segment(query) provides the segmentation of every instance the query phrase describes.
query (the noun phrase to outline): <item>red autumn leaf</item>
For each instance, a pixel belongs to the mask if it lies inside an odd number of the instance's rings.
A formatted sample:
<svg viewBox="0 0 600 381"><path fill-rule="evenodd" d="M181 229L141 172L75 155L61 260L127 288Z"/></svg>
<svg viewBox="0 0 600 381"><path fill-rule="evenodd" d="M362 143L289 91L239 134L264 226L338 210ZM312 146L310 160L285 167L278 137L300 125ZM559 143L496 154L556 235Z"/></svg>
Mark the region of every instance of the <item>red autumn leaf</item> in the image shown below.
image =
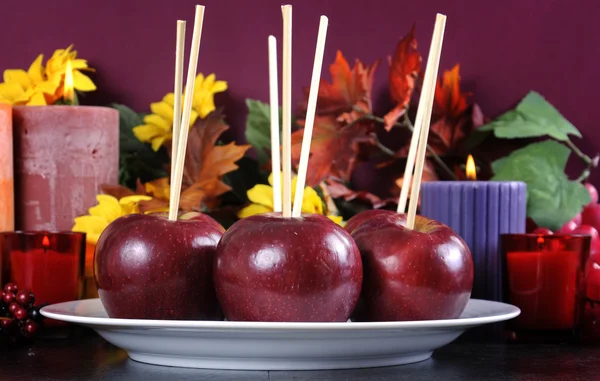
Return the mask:
<svg viewBox="0 0 600 381"><path fill-rule="evenodd" d="M390 94L392 99L396 104L395 108L385 115L385 128L388 132L400 117L405 113L409 105L421 67L422 59L420 54L417 50L417 41L414 35L415 27L413 26L408 34L401 39L398 44L392 57L389 58L389 80Z"/></svg>
<svg viewBox="0 0 600 381"><path fill-rule="evenodd" d="M365 191L355 191L347 187L343 184L339 182L332 180L325 180L325 184L329 193L332 198L342 198L346 201L351 201L356 200L365 202L371 205L376 209L380 208L392 201L390 200L384 200L373 194Z"/></svg>
<svg viewBox="0 0 600 381"><path fill-rule="evenodd" d="M426 160L423 169L422 182L435 181L439 180L439 179L435 170L435 166L430 160ZM403 176L395 180L394 189L391 191L397 196L399 196L402 187L404 182L404 178ZM410 198L412 187L412 180L414 177L411 180L411 184L409 184L409 192L408 194ZM418 204L420 206L420 199Z"/></svg>
<svg viewBox="0 0 600 381"><path fill-rule="evenodd" d="M360 60L356 60L353 68L351 68L348 62L344 57L341 51L338 50L334 64L330 64L331 82L321 79L318 93L317 112L318 115L331 115L340 116L340 120L347 120L352 119L349 114L354 114L353 107L357 107L366 113L370 113L372 109L371 93L374 74L379 64L379 60L369 66L365 66ZM304 89L306 98L303 107L306 110L309 88Z"/></svg>
<svg viewBox="0 0 600 381"><path fill-rule="evenodd" d="M477 104L473 104L456 117L452 118L443 116L437 119L430 127L430 134L428 143L439 156L450 152L462 151L461 143L475 130L484 124L485 119L481 110Z"/></svg>
<svg viewBox="0 0 600 381"><path fill-rule="evenodd" d="M436 89L434 99L434 107L436 114L444 116L448 118L459 118L468 107L467 98L471 93L462 93L460 87L460 65L456 64L451 70L448 70L443 73L442 81L438 80L436 84Z"/></svg>
<svg viewBox="0 0 600 381"><path fill-rule="evenodd" d="M183 179L183 190L181 194L180 207L183 211L201 210L202 203L210 203L214 204L217 197L230 190L229 186L222 182L223 175L238 168L235 162L243 157L251 145L243 145L239 146L232 142L226 145L220 146L216 145L219 136L229 128L224 122L220 111L215 111L190 130L187 145Z"/></svg>
<svg viewBox="0 0 600 381"><path fill-rule="evenodd" d="M345 124L337 120L335 114L326 116L316 116L313 130L308 171L306 181L307 185L314 187L327 178L333 177L348 181L353 170L362 144L372 143L369 133L371 125L360 123ZM292 133L292 158L296 165L300 157L304 128Z"/></svg>

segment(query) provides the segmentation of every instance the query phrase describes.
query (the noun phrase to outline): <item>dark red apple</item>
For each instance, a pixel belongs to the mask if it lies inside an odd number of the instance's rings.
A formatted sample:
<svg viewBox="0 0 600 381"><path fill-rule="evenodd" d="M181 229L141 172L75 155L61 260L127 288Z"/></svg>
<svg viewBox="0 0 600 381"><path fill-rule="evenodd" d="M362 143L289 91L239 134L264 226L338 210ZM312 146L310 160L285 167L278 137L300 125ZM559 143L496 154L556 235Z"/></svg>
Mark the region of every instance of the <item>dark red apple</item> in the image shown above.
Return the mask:
<svg viewBox="0 0 600 381"><path fill-rule="evenodd" d="M471 295L474 274L471 254L465 242L449 227L441 223L417 215L414 230L406 228L404 215L382 213L371 217L354 230L352 235L362 255L364 280L360 301L353 318L357 321L395 321L445 319L458 318L463 311Z"/></svg>
<svg viewBox="0 0 600 381"><path fill-rule="evenodd" d="M554 234L553 231L547 228L537 227L539 228L537 228L531 232L531 234L546 235L552 235Z"/></svg>
<svg viewBox="0 0 600 381"><path fill-rule="evenodd" d="M354 309L361 290L362 278L362 265L359 251L349 233L326 217L314 214L304 215L299 218L283 218L280 213L267 213L248 217L234 223L223 236L218 246L215 264L215 286L218 298L227 319L239 321L298 322L346 322Z"/></svg>
<svg viewBox="0 0 600 381"><path fill-rule="evenodd" d="M587 205L596 204L597 204L599 199L599 195L597 190L595 186L590 183L585 183L584 185L588 191L588 192L590 195L591 200L589 204Z"/></svg>
<svg viewBox="0 0 600 381"><path fill-rule="evenodd" d="M384 214L392 215L399 214L393 211L380 209L375 209L371 210L366 210L359 213L350 218L347 222L344 228L351 234L353 231L355 229L363 223L374 217L381 215L386 215Z"/></svg>
<svg viewBox="0 0 600 381"><path fill-rule="evenodd" d="M190 213L181 216L177 221L170 221L163 215L153 215L135 214L122 217L112 222L101 235L96 246L94 265L95 277L99 296L110 318L177 320L221 320L223 316L214 291L213 268L216 246L225 229L210 217L200 213Z"/></svg>
<svg viewBox="0 0 600 381"><path fill-rule="evenodd" d="M590 204L583 209L582 216L582 224L589 225L595 228L600 231L600 204Z"/></svg>

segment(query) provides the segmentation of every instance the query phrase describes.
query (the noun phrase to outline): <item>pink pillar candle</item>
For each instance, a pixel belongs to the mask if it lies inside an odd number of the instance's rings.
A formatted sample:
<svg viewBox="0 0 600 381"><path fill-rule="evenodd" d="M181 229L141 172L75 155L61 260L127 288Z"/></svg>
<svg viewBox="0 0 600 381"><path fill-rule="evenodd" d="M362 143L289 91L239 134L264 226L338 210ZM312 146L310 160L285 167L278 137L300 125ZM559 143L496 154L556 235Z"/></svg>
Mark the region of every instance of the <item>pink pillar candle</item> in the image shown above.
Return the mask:
<svg viewBox="0 0 600 381"><path fill-rule="evenodd" d="M119 164L119 117L117 109L102 107L75 106L20 106L13 109L15 160L15 192L17 196L15 201L16 223L18 230L70 230L74 223L74 218L87 213L88 208L96 204L95 196L99 193L101 184L117 184Z"/></svg>
<svg viewBox="0 0 600 381"><path fill-rule="evenodd" d="M10 105L0 104L0 231L10 231L14 230L14 195L13 172L13 148L12 125L12 108Z"/></svg>

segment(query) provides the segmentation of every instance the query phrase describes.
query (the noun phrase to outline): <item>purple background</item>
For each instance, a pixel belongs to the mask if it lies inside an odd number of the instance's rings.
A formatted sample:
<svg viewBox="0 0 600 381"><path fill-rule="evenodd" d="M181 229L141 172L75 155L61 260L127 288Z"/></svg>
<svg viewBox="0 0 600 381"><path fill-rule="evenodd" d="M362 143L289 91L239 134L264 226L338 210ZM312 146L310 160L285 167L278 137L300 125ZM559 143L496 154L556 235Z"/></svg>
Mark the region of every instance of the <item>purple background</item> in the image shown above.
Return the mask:
<svg viewBox="0 0 600 381"><path fill-rule="evenodd" d="M581 130L586 139L579 144L591 156L600 147L600 133L596 124L598 110L596 89L600 84L600 36L595 25L600 13L600 8L595 0L505 0L501 1L461 0L383 1L317 0L290 1L294 6L293 29L293 93L297 102L301 96L301 88L309 83L319 18L321 14L328 15L330 22L325 58L324 73L328 79L328 68L339 48L350 62L358 58L368 63L391 54L399 37L407 33L414 22L421 53L427 55L436 11L448 15L441 70L448 69L460 62L464 89L474 92L474 99L488 116L494 117L511 107L531 89L539 91ZM139 111L147 111L150 103L172 90L175 31L175 20L188 20L188 51L191 37L195 0L166 1L150 0L56 1L31 0L2 2L0 30L0 71L9 68L26 68L41 51L48 57L56 49L74 43L76 49L97 71L94 78L100 90L81 102L103 104L114 101L127 104ZM220 99L225 106L231 127L227 137L242 142L246 111L244 99L249 97L267 101L267 35L281 36L281 1L205 0L206 14L198 70L205 73L215 72L218 78L229 81L229 93ZM376 99L385 99L387 68L384 63L377 72ZM600 170L593 175L594 183L600 183ZM385 111L385 101L381 101L380 111Z"/></svg>

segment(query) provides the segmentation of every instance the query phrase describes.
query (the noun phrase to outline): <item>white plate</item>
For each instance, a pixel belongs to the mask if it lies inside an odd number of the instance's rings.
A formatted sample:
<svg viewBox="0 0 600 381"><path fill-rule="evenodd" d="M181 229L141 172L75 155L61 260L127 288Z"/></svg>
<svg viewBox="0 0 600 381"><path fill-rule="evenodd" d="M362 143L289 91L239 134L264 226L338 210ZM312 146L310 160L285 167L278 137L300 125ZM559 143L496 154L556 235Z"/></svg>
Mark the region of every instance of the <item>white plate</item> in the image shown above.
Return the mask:
<svg viewBox="0 0 600 381"><path fill-rule="evenodd" d="M242 322L224 321L187 321L116 319L108 318L99 298L57 304L44 307L40 312L46 317L90 327L111 343L127 351L130 358L140 362L169 366L214 369L271 370L306 370L360 368L406 364L428 359L434 350L451 342L466 330L479 325L509 320L519 315L520 311L517 307L499 302L471 299L461 317L456 319L398 322L297 323Z"/></svg>

